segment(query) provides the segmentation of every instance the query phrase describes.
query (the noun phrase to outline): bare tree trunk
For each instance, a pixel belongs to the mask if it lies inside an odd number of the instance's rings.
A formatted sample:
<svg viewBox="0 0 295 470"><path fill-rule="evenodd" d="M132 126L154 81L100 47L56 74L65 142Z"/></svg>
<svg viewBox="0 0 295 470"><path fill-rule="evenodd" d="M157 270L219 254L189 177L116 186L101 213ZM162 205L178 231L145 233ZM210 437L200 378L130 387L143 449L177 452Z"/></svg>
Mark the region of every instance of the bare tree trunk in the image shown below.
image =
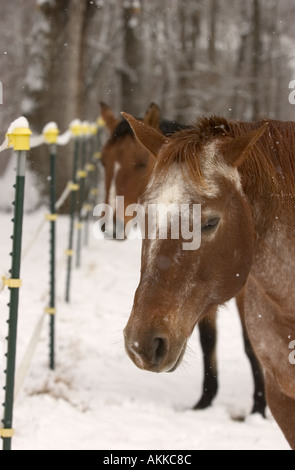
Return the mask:
<svg viewBox="0 0 295 470"><path fill-rule="evenodd" d="M87 16L87 0L60 0L56 2L46 2L42 4L36 18L35 26L31 38L31 55L29 59L27 72L25 97L23 101L23 112L29 120L32 130L37 133L41 132L45 124L55 120L61 132L65 131L73 119L80 118L83 99L83 69L82 65L85 23ZM39 176L46 193L48 189L47 177L49 169L47 149L43 147L31 150L30 157L33 169ZM62 157L58 159L57 166L59 174L58 183L58 195L64 188L66 183L72 176L72 150L70 145L62 149Z"/></svg>
<svg viewBox="0 0 295 470"><path fill-rule="evenodd" d="M63 76L67 76L67 85L63 90L65 96L65 100L67 104L64 112L63 121L64 125L74 119L82 116L83 90L83 70L83 57L85 49L85 32L87 17L87 1L75 0L71 0L68 6L67 40L67 52L64 65L65 74Z"/></svg>
<svg viewBox="0 0 295 470"><path fill-rule="evenodd" d="M261 17L260 0L253 0L253 15L252 19L253 29L252 54L252 75L251 79L252 107L252 119L256 119L259 117L260 109L260 99L259 95L260 89L260 79L261 61L260 63L262 49L261 34Z"/></svg>
<svg viewBox="0 0 295 470"><path fill-rule="evenodd" d="M246 56L247 45L251 32L251 26L247 20L247 5L244 3L242 3L241 8L241 18L246 19L244 25L241 29L240 36L240 43L239 47L237 51L237 57L234 75L233 97L232 106L232 116L235 118L242 118L244 113L243 104L245 102L245 98L241 97L240 94L241 90L245 94L248 87L247 81L247 77L243 78L245 74Z"/></svg>
<svg viewBox="0 0 295 470"><path fill-rule="evenodd" d="M209 48L208 53L209 51L209 58L212 64L215 64L216 58L216 21L218 4L217 0L211 0L210 5L210 11L209 15L210 15L209 19L210 25Z"/></svg>
<svg viewBox="0 0 295 470"><path fill-rule="evenodd" d="M198 41L200 33L200 6L193 2L188 5L188 8L183 8L183 5L180 1L178 14L180 26L180 53L179 60L177 65L178 69L178 108L177 119L184 123L189 122L192 111L192 101L191 92L195 89L196 77L196 71L198 56L198 51L199 47Z"/></svg>
<svg viewBox="0 0 295 470"><path fill-rule="evenodd" d="M142 115L142 96L141 77L142 53L140 41L139 28L141 10L138 8L128 4L127 6L123 6L123 25L124 30L123 47L123 62L121 70L121 108L138 116Z"/></svg>

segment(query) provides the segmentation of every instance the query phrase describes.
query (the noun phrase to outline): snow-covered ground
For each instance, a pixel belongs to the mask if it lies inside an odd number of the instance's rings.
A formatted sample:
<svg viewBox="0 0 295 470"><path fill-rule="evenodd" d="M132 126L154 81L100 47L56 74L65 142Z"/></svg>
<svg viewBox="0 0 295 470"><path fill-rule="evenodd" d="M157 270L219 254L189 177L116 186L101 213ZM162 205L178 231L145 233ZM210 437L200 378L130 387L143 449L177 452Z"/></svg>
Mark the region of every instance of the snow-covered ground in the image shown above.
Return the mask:
<svg viewBox="0 0 295 470"><path fill-rule="evenodd" d="M57 222L57 302L56 329L56 366L54 372L48 368L49 348L48 318L45 317L41 336L29 370L15 403L13 425L15 432L12 442L12 450L92 450L107 449L135 450L142 449L156 450L278 449L290 449L268 410L267 419L249 414L252 404L253 383L247 358L244 353L239 319L233 302L222 308L218 318L219 328L218 355L220 383L218 395L212 408L202 411L192 411L192 407L200 396L203 377L201 353L197 331L192 335L184 363L172 374L155 374L138 370L125 353L122 332L128 318L139 276L140 262L140 240L115 241L95 240L90 226L89 244L83 248L80 268L73 268L71 290L71 301L68 305L64 300L66 272L64 251L67 247L69 219L62 215ZM23 285L20 290L17 357L17 366L20 364L30 339L47 303L49 268L48 227L46 223L22 264ZM10 267L11 235L12 231L11 214L1 212L0 217L0 275L4 274ZM8 308L8 291L0 293L0 383L2 395L4 378ZM44 216L46 209L24 215L23 248L27 245Z"/></svg>

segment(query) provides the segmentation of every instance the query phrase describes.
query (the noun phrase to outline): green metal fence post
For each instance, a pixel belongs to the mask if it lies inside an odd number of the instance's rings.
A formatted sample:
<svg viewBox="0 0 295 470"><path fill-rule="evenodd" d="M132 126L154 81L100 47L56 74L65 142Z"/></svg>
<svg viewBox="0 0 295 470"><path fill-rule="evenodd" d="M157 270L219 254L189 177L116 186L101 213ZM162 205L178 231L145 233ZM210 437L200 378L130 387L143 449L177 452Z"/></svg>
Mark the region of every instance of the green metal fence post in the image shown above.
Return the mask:
<svg viewBox="0 0 295 470"><path fill-rule="evenodd" d="M25 184L26 158L28 148L30 148L29 137L31 133L29 127L19 127L14 129L8 136L17 156L17 163L15 189L14 213L12 243L12 251L11 278L4 280L10 291L9 315L8 326L7 349L7 362L4 410L3 427L0 431L0 434L3 440L3 450L11 450L11 439L14 433L12 428L14 396L16 349L19 296L19 288L21 284L20 276L21 260L22 231L23 221L24 192Z"/></svg>
<svg viewBox="0 0 295 470"><path fill-rule="evenodd" d="M86 158L87 136L88 131L87 127L88 127L87 123L82 123L82 142L81 157L80 168L77 173L80 182L79 201L79 207L77 227L77 239L76 262L76 267L79 268L81 261L81 243L82 239L83 217L83 205L85 201L86 183L87 172L85 168Z"/></svg>
<svg viewBox="0 0 295 470"><path fill-rule="evenodd" d="M70 301L70 286L71 278L72 262L73 252L74 254L73 246L74 222L76 207L77 200L76 193L79 189L79 185L77 183L77 170L79 151L80 144L81 126L80 121L77 120L71 127L72 132L74 136L74 145L73 168L73 176L71 186L72 192L71 196L70 217L70 223L69 238L68 249L66 250L67 260L66 290L65 297L65 301L68 302Z"/></svg>
<svg viewBox="0 0 295 470"><path fill-rule="evenodd" d="M55 366L55 318L56 310L55 287L55 268L56 246L56 223L57 217L55 205L56 203L56 166L57 138L59 132L55 123L49 123L44 129L43 133L45 140L50 145L50 205L49 203L50 212L47 216L47 218L50 222L50 271L49 276L50 284L49 305L44 311L50 315L49 326L49 367L53 370Z"/></svg>
<svg viewBox="0 0 295 470"><path fill-rule="evenodd" d="M88 173L87 186L84 206L85 220L84 241L84 245L87 246L89 241L89 219L90 213L95 205L96 197L98 193L96 174L97 170L97 165L95 161L95 154L96 142L98 127L95 123L90 126L90 132L88 146L86 169Z"/></svg>

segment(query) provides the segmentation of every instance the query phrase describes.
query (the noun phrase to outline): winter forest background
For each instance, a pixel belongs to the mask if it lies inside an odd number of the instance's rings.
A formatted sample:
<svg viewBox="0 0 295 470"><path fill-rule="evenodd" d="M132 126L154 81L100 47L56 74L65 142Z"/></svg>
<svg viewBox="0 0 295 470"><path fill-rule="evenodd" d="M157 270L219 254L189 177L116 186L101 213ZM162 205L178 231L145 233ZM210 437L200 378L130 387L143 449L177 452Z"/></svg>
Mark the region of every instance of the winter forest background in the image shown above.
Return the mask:
<svg viewBox="0 0 295 470"><path fill-rule="evenodd" d="M294 21L295 17L295 3L291 0L21 0L1 1L0 56L1 81L3 89L3 103L1 107L0 122L3 138L11 120L21 115L26 115L33 131L39 134L47 122L55 121L62 133L73 119L94 121L100 113L99 101L103 101L110 105L118 115L123 110L141 117L152 100L160 106L163 117L189 123L199 114L221 113L226 118L249 120L266 115L274 119L294 120L295 108L288 100L290 92L288 85L295 77ZM31 151L31 163L40 180L44 177L44 161L39 149L38 159ZM66 182L70 171L70 158L63 160L63 174ZM1 158L0 171L3 175L8 156Z"/></svg>

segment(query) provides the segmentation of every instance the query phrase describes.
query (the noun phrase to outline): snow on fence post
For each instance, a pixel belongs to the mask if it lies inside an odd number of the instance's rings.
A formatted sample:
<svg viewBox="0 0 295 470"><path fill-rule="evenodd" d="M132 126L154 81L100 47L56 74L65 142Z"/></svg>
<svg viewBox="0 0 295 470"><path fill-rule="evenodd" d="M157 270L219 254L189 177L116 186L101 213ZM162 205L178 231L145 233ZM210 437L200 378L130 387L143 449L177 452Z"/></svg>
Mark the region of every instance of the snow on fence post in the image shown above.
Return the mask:
<svg viewBox="0 0 295 470"><path fill-rule="evenodd" d="M15 379L16 346L17 336L18 308L19 300L19 288L21 284L20 274L23 216L24 199L25 177L27 152L30 148L30 138L31 132L27 121L23 116L11 123L7 133L9 146L13 147L17 162L15 188L14 210L12 244L12 262L10 271L11 277L8 279L4 279L4 283L10 290L9 314L8 325L7 348L7 359L5 393L4 410L3 427L0 431L0 435L3 440L3 450L11 450L11 439L14 433L12 426L13 416L14 389Z"/></svg>
<svg viewBox="0 0 295 470"><path fill-rule="evenodd" d="M55 360L54 354L55 338L55 315L56 311L55 294L55 267L56 245L55 241L56 237L56 222L57 218L56 207L56 163L57 141L59 131L55 122L50 122L43 128L43 134L45 141L50 146L50 214L46 215L47 220L50 221L50 285L49 304L44 311L50 315L50 322L49 333L50 339L49 346L50 350L49 359L49 363L50 369L54 370Z"/></svg>
<svg viewBox="0 0 295 470"><path fill-rule="evenodd" d="M77 171L79 151L81 136L82 129L81 128L81 121L77 119L70 123L70 129L74 138L73 170L73 176L72 181L70 184L71 193L70 216L70 221L69 238L68 249L66 250L67 262L66 286L65 299L66 303L70 301L70 284L71 280L72 258L74 253L73 246L74 225L74 221L76 208L76 201L77 203L76 193L79 189L79 185L77 182Z"/></svg>

